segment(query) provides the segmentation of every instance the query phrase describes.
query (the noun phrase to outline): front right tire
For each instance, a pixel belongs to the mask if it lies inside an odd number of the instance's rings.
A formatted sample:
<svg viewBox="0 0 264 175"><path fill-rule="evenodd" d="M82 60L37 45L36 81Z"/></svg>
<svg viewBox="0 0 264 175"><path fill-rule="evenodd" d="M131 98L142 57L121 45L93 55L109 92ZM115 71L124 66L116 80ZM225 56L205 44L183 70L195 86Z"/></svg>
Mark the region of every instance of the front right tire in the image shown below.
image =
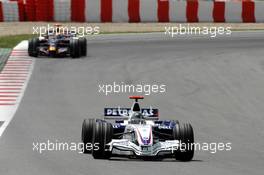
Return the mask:
<svg viewBox="0 0 264 175"><path fill-rule="evenodd" d="M91 146L93 139L93 135L95 123L96 122L95 119L86 119L83 121L82 128L82 140L84 145L83 152L86 153L91 153L91 150L89 149L87 149L89 143Z"/></svg>
<svg viewBox="0 0 264 175"><path fill-rule="evenodd" d="M113 128L111 123L101 122L97 122L95 125L93 136L93 146L92 154L95 159L109 159L111 156L111 152L107 151L105 151L106 145L108 143L112 141L113 133Z"/></svg>
<svg viewBox="0 0 264 175"><path fill-rule="evenodd" d="M79 39L81 50L81 54L82 56L86 56L87 54L87 41L85 37L83 37L79 38Z"/></svg>

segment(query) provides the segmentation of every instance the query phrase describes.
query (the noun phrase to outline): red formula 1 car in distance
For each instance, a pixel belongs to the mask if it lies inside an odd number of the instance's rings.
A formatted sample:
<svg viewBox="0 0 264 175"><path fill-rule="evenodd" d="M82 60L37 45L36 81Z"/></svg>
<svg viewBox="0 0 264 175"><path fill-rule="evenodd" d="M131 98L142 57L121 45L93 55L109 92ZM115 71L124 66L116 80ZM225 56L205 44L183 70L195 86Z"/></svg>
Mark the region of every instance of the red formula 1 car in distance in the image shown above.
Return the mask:
<svg viewBox="0 0 264 175"><path fill-rule="evenodd" d="M29 41L28 48L28 52L29 56L36 57L40 56L59 57L64 57L69 56L73 58L78 58L82 56L86 56L87 52L87 41L85 37L78 37L77 34L69 32L63 33L57 33L55 34L51 32L47 32L47 34L42 37L38 37L30 39Z"/></svg>

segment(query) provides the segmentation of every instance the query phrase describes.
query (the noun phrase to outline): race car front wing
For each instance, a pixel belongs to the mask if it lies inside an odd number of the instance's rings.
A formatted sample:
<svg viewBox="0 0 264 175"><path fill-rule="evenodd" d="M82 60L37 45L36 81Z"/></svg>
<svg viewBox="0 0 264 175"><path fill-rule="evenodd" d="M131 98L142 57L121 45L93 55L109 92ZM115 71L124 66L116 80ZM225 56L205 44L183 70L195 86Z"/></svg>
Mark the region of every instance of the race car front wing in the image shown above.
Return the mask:
<svg viewBox="0 0 264 175"><path fill-rule="evenodd" d="M108 142L107 147L106 151L109 151L113 153L111 154L118 155L127 155L146 156L154 156L169 155L173 155L174 151L178 149L179 147L179 141L177 140L164 140L166 141L156 143L150 146L137 145L129 140L127 139L114 139L109 143Z"/></svg>

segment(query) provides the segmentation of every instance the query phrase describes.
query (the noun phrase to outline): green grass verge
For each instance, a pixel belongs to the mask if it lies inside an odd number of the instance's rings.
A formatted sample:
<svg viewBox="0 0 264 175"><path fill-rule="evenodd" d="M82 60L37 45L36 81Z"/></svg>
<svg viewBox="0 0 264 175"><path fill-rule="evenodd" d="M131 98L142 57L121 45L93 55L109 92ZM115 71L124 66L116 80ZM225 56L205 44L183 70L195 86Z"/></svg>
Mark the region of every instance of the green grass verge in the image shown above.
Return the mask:
<svg viewBox="0 0 264 175"><path fill-rule="evenodd" d="M17 44L23 40L28 40L28 39L33 37L36 35L28 34L21 34L23 35L18 35L2 36L0 38L0 48L12 48L16 46Z"/></svg>
<svg viewBox="0 0 264 175"><path fill-rule="evenodd" d="M2 70L5 65L8 58L10 54L11 50L10 48L3 48L5 49L1 48L0 49L0 71L2 71Z"/></svg>

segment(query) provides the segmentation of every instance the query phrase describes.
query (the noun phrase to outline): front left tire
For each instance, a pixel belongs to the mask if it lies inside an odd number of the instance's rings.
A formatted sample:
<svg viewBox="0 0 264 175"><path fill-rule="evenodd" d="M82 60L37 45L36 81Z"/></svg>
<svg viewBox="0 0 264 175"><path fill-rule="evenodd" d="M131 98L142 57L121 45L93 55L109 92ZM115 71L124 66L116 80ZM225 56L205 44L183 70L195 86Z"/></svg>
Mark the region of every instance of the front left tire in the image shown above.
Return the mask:
<svg viewBox="0 0 264 175"><path fill-rule="evenodd" d="M175 152L174 151L176 160L183 161L190 161L193 159L194 153L194 133L191 124L187 123L182 124L176 123L175 127L173 129L173 135L175 140L179 140L181 144L179 145L186 148L187 149L182 149L178 148Z"/></svg>
<svg viewBox="0 0 264 175"><path fill-rule="evenodd" d="M29 40L28 48L28 52L29 56L36 57L38 57L38 52L39 42L40 44L39 38L33 38Z"/></svg>

